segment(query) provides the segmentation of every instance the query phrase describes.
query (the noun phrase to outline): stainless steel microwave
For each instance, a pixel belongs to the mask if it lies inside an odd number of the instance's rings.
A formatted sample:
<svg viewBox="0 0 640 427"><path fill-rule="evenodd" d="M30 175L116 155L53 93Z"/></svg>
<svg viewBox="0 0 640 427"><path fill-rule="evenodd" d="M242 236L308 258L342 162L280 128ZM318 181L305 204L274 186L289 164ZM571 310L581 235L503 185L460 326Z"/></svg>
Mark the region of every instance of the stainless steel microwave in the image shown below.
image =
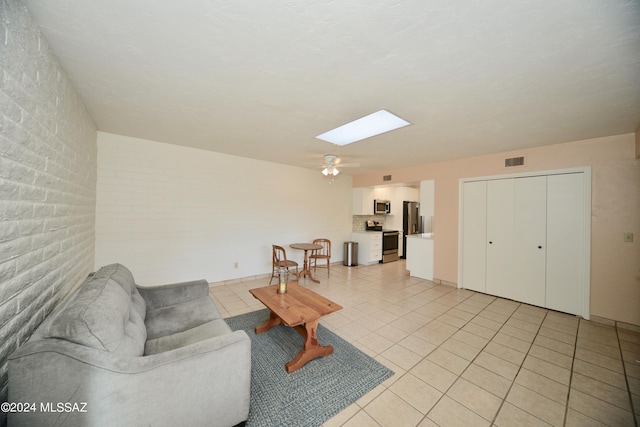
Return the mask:
<svg viewBox="0 0 640 427"><path fill-rule="evenodd" d="M387 200L380 200L376 199L378 200L374 200L374 214L390 214L390 202Z"/></svg>

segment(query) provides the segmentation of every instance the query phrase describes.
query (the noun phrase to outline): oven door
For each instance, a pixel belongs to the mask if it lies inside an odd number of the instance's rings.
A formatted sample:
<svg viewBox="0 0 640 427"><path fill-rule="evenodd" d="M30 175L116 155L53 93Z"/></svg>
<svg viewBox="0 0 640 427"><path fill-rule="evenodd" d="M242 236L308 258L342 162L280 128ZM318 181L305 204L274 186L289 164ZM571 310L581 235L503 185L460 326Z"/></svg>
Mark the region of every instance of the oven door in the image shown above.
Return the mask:
<svg viewBox="0 0 640 427"><path fill-rule="evenodd" d="M383 232L382 252L382 263L384 263L398 260L399 233L397 230L392 232Z"/></svg>

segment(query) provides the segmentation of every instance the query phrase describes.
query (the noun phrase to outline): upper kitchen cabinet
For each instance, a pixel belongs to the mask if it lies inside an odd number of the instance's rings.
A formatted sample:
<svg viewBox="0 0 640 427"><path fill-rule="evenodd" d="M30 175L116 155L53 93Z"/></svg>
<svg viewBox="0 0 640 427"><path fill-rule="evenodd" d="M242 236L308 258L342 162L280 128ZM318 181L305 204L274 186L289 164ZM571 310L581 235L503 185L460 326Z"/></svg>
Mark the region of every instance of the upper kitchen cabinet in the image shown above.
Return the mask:
<svg viewBox="0 0 640 427"><path fill-rule="evenodd" d="M391 210L390 214L393 215L400 216L400 222L403 214L403 201L419 201L419 189L417 188L401 186L396 186L394 187L380 187L376 188L375 195L376 199L380 199L389 200L391 205ZM396 226L396 228L403 228L401 223Z"/></svg>
<svg viewBox="0 0 640 427"><path fill-rule="evenodd" d="M419 189L411 187L395 187L394 190L394 196L392 199L392 214L395 214L399 216L398 224L397 227L402 229L403 203L405 201L419 202Z"/></svg>
<svg viewBox="0 0 640 427"><path fill-rule="evenodd" d="M373 215L373 207L375 196L373 188L354 188L353 191L353 215Z"/></svg>
<svg viewBox="0 0 640 427"><path fill-rule="evenodd" d="M374 200L386 200L390 202L391 208L391 215L397 215L402 219L402 201L420 201L420 189L411 187L387 186L386 187L366 188L357 188L353 189L353 215L374 215L373 208ZM400 224L400 228L403 226Z"/></svg>
<svg viewBox="0 0 640 427"><path fill-rule="evenodd" d="M394 188L392 187L376 187L374 190L374 195L376 199L387 200L391 201L393 198Z"/></svg>
<svg viewBox="0 0 640 427"><path fill-rule="evenodd" d="M401 201L399 202L405 201L409 201L420 202L420 191L418 188L410 187L398 187L396 190L396 197Z"/></svg>

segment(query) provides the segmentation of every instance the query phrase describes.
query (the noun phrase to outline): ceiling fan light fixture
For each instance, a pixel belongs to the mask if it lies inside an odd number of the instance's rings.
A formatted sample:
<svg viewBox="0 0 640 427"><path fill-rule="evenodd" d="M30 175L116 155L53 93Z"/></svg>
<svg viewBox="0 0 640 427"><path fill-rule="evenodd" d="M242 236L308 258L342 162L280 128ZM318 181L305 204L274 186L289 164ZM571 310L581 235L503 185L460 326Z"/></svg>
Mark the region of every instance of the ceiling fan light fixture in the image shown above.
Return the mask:
<svg viewBox="0 0 640 427"><path fill-rule="evenodd" d="M342 146L384 133L409 125L411 124L403 119L383 109L319 135L316 138Z"/></svg>
<svg viewBox="0 0 640 427"><path fill-rule="evenodd" d="M335 176L339 174L339 170L336 168L332 166L327 166L329 167L325 167L322 171L322 174L326 176Z"/></svg>

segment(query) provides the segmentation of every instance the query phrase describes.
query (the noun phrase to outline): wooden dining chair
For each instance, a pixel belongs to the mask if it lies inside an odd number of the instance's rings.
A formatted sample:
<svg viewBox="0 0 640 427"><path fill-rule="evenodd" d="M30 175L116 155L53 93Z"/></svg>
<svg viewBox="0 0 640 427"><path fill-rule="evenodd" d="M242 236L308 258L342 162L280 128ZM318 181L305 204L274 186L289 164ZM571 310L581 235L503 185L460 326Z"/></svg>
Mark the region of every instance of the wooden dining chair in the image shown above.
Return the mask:
<svg viewBox="0 0 640 427"><path fill-rule="evenodd" d="M270 285L274 277L279 279L279 269L284 267L288 270L291 268L295 267L295 273L297 278L298 270L298 263L294 261L287 259L285 249L281 246L276 245L272 245L272 275L269 283Z"/></svg>
<svg viewBox="0 0 640 427"><path fill-rule="evenodd" d="M331 247L331 240L323 238L318 239L312 240L314 244L322 245L322 249L313 250L309 257L309 268L312 264L315 272L318 260L326 260L327 263L326 268L327 266L328 277L330 274L330 269Z"/></svg>

